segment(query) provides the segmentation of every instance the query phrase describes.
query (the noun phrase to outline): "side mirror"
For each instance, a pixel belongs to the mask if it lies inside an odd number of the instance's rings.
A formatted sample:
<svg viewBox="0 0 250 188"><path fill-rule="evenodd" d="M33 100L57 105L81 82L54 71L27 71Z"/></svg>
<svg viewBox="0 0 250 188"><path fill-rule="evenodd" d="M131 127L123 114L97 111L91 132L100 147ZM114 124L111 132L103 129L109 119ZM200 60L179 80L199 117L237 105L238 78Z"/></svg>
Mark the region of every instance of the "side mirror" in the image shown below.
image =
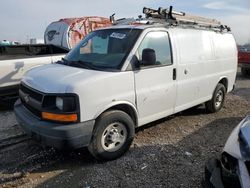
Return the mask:
<svg viewBox="0 0 250 188"><path fill-rule="evenodd" d="M144 65L155 65L156 63L156 57L155 50L148 48L144 49L143 50L142 55L142 59L141 64Z"/></svg>

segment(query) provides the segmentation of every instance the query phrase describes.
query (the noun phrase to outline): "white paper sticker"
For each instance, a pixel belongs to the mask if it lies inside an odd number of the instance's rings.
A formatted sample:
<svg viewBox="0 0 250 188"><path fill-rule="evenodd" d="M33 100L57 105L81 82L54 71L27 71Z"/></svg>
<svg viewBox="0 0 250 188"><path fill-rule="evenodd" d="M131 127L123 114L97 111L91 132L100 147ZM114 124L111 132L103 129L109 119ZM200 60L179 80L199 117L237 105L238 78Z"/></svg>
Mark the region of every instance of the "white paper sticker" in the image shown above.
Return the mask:
<svg viewBox="0 0 250 188"><path fill-rule="evenodd" d="M124 39L126 36L126 34L113 32L110 36L110 37L120 39Z"/></svg>

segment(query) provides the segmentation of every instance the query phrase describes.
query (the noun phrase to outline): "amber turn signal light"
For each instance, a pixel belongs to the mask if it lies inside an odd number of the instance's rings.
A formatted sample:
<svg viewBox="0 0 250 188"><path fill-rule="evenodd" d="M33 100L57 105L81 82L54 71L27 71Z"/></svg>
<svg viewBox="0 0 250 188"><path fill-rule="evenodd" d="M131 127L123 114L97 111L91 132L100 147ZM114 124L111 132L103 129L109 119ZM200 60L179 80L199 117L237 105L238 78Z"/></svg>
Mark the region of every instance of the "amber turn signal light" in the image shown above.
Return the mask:
<svg viewBox="0 0 250 188"><path fill-rule="evenodd" d="M77 114L57 114L46 112L42 112L42 118L48 120L63 122L76 122L77 120Z"/></svg>

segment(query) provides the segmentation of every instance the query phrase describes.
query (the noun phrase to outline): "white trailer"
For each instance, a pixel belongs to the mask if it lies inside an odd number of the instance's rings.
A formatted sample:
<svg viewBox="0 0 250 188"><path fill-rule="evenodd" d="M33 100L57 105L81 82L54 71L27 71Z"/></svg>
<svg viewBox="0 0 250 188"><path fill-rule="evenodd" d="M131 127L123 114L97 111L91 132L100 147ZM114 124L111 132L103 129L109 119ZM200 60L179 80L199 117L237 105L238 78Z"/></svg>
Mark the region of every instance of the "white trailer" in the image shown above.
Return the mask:
<svg viewBox="0 0 250 188"><path fill-rule="evenodd" d="M69 18L60 19L59 21L52 22L52 23L48 25L44 34L44 39L46 44L51 44L64 47L64 48L71 49L86 36L90 32L102 27L106 27L111 25L110 19L102 17L93 16L91 17Z"/></svg>

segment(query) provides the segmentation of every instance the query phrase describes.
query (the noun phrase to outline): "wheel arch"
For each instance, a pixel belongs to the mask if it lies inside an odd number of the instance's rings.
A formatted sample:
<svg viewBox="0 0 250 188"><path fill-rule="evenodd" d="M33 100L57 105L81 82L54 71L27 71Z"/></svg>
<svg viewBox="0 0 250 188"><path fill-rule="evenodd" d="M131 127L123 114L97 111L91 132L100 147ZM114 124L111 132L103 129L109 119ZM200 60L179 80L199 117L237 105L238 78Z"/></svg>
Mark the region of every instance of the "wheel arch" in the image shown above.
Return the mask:
<svg viewBox="0 0 250 188"><path fill-rule="evenodd" d="M95 119L96 119L102 114L105 112L113 110L120 110L128 114L132 119L135 125L135 127L138 127L138 114L137 110L135 106L129 102L125 101L118 101L120 102L116 102L109 105L104 108L98 113L96 114Z"/></svg>
<svg viewBox="0 0 250 188"><path fill-rule="evenodd" d="M220 79L217 85L219 84L219 83L224 85L226 89L226 93L228 90L228 78L227 77L224 77L220 78Z"/></svg>

